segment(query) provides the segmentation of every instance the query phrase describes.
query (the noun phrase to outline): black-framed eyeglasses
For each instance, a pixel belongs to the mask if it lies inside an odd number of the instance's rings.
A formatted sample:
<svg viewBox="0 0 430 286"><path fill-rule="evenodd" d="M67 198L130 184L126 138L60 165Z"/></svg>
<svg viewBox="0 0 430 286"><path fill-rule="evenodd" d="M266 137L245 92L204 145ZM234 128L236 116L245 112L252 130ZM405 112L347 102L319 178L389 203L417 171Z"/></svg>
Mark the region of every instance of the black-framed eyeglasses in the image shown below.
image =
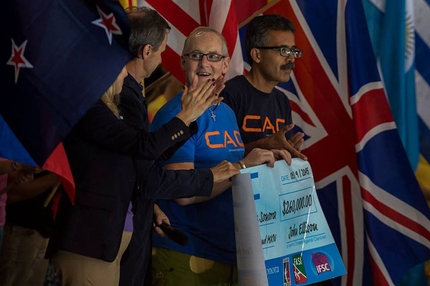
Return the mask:
<svg viewBox="0 0 430 286"><path fill-rule="evenodd" d="M198 61L202 60L204 56L206 56L208 61L213 62L218 62L227 56L225 56L215 53L209 53L205 54L200 52L191 52L183 55L187 57L187 58L191 60Z"/></svg>
<svg viewBox="0 0 430 286"><path fill-rule="evenodd" d="M303 51L302 50L295 47L290 48L286 46L267 46L263 47L257 47L255 48L262 49L267 49L276 50L280 52L280 55L284 57L289 57L292 53L294 57L295 58L301 58L303 53Z"/></svg>

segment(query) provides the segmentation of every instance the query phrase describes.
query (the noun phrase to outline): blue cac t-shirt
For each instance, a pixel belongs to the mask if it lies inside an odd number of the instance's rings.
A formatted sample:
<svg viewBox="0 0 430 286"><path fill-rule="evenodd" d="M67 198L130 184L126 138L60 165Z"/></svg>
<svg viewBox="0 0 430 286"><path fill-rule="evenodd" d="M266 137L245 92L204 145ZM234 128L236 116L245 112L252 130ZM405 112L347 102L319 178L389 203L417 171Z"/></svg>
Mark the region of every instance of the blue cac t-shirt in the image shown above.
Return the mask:
<svg viewBox="0 0 430 286"><path fill-rule="evenodd" d="M168 217L172 225L183 232L190 238L187 246L182 246L173 242L166 237L154 236L153 246L170 249L196 256L230 264L236 264L236 254L234 225L232 191L228 189L220 195L208 201L185 206L181 206L172 200L160 200L156 202ZM244 147L234 113L228 105L222 103L218 106L212 106L197 119L198 131L182 145L168 161L157 161L158 166L174 163L185 162L194 162L195 168L210 168L225 160L232 162L236 162L242 159L244 155ZM166 123L180 111L182 91L163 106L156 114L151 125L151 131L157 130ZM214 110L216 120L212 119L210 109Z"/></svg>

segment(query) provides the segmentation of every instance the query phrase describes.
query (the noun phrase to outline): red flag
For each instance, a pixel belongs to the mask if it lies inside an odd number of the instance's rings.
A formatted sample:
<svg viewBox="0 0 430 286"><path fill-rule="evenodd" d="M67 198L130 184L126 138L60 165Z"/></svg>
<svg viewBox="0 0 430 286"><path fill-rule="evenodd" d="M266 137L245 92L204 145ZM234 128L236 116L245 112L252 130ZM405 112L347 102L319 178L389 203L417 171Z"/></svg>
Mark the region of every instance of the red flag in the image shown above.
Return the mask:
<svg viewBox="0 0 430 286"><path fill-rule="evenodd" d="M68 159L63 146L61 142L49 156L42 167L44 169L52 172L56 174L61 184L65 190L73 204L75 197L75 185L69 164Z"/></svg>

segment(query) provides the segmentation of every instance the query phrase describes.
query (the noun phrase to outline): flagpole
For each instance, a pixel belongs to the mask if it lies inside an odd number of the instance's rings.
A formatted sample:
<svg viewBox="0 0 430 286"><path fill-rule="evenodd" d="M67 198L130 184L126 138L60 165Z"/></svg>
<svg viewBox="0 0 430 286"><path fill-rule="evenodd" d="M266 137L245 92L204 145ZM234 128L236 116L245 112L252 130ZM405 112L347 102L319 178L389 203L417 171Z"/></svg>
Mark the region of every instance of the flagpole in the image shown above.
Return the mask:
<svg viewBox="0 0 430 286"><path fill-rule="evenodd" d="M43 206L46 208L49 204L60 185L59 181L58 183L53 186L50 193L49 194L45 200Z"/></svg>
<svg viewBox="0 0 430 286"><path fill-rule="evenodd" d="M269 9L276 4L282 0L273 0L271 1L263 7L255 12L245 20L238 25L238 27L239 29L246 25L250 20L254 18L254 17L264 13L265 11Z"/></svg>

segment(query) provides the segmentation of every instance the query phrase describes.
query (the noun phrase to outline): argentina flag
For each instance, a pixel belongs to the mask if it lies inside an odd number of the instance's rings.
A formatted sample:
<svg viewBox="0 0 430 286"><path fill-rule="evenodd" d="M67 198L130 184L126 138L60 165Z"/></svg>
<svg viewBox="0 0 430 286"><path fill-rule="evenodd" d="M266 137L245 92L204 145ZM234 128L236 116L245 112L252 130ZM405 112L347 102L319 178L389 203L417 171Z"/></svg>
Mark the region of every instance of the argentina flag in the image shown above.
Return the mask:
<svg viewBox="0 0 430 286"><path fill-rule="evenodd" d="M378 62L378 66L394 119L400 136L413 169L417 168L419 152L417 107L415 93L415 26L413 0L385 1L387 0L363 0L363 4L366 15L368 26L374 52Z"/></svg>

